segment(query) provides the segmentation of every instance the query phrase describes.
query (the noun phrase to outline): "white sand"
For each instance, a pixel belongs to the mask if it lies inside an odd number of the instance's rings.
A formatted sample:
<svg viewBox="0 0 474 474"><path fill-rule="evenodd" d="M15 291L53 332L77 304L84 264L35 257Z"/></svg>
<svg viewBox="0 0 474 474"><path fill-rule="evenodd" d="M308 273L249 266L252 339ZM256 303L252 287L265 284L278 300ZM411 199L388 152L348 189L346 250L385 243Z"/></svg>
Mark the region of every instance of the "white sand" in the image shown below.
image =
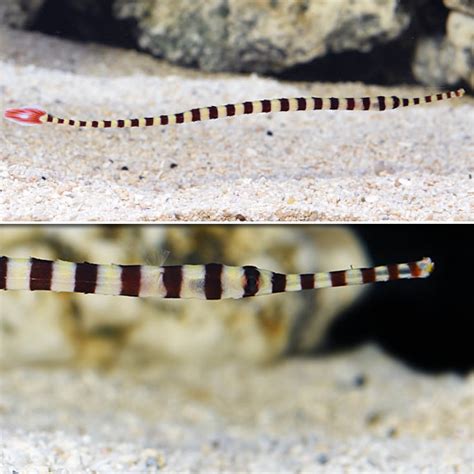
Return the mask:
<svg viewBox="0 0 474 474"><path fill-rule="evenodd" d="M354 472L417 472L426 468L427 472L464 473L472 472L474 460L472 447L474 406L474 378L465 379L453 375L429 376L415 372L392 360L375 348L367 347L352 352L326 358L294 359L266 367L232 365L199 367L192 365L131 368L118 368L105 374L87 370L31 367L3 370L0 409L2 436L0 442L5 472L25 471L28 466L39 472L55 472L63 467L68 472L154 472L158 470L166 472L338 472L349 468ZM366 382L361 387L353 382L362 375Z"/></svg>
<svg viewBox="0 0 474 474"><path fill-rule="evenodd" d="M66 129L48 126L21 127L3 120L0 124L0 220L80 221L255 220L313 220L436 221L469 220L474 217L474 99L466 98L452 102L384 113L312 112L245 117L211 122L141 130L110 131ZM54 114L83 119L144 116L182 111L194 107L251 99L306 95L338 96L392 94L416 95L430 91L419 88L386 88L352 84L291 84L251 76L199 74L167 65L140 54L94 46L78 45L38 35L0 29L0 108L37 104Z"/></svg>

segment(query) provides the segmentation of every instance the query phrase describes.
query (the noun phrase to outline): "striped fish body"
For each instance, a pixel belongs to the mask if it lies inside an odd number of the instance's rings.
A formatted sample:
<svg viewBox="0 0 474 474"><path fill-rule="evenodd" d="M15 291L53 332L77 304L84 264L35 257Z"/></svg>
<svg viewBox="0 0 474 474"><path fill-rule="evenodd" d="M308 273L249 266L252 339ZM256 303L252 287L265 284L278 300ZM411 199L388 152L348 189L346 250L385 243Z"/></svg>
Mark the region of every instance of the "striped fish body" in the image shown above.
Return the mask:
<svg viewBox="0 0 474 474"><path fill-rule="evenodd" d="M91 295L45 291L0 291L0 365L30 364L32 360L31 341L35 341L34 363L74 361L81 364L110 367L128 361L169 361L219 363L237 359L255 363L268 362L287 353L304 352L324 347L328 328L344 310L373 285L368 284L323 291L299 291L258 298L231 299L220 301L188 299L182 301L157 297L143 298ZM238 265L242 263L287 274L348 268L352 262L357 267L369 267L369 259L361 242L351 229L340 226L160 226L95 226L7 227L0 230L2 253L12 258L33 256L53 260L63 257L71 262L122 263L130 264L153 260L155 265L164 265L161 249L167 249L174 260L168 264L218 262ZM233 279L236 297L244 293L240 282ZM416 286L416 281L398 285L401 293L407 285ZM118 284L111 282L109 288L119 294ZM30 288L29 280L23 287Z"/></svg>
<svg viewBox="0 0 474 474"><path fill-rule="evenodd" d="M141 265L107 265L45 260L34 258L27 259L0 257L0 289L9 290L40 290L60 292L90 293L119 296L176 298L189 298L214 300L223 299L237 299L247 297L322 288L355 285L394 280L427 277L431 272L434 264L428 259L414 262L359 269L303 274L281 274L251 266L236 267L213 263L202 265L149 266Z"/></svg>
<svg viewBox="0 0 474 474"><path fill-rule="evenodd" d="M422 97L408 98L403 98L396 96L385 96L354 98L320 97L307 97L267 99L215 106L196 108L183 112L152 117L110 120L81 120L57 117L40 109L30 108L7 109L4 113L4 118L25 125L38 125L47 123L55 125L63 125L80 128L130 128L172 125L218 119L244 115L267 113L328 110L363 111L382 111L431 103L463 96L465 92L463 88L458 90L439 93Z"/></svg>

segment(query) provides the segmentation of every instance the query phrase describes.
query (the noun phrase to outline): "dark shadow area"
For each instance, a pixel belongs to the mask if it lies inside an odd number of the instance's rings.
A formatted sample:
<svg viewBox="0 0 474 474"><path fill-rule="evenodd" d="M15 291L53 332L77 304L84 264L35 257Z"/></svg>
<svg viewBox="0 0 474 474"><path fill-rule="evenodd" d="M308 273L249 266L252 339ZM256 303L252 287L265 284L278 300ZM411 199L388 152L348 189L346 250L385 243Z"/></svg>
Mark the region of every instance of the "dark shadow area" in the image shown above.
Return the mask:
<svg viewBox="0 0 474 474"><path fill-rule="evenodd" d="M400 2L403 6L405 10L412 12L412 17L413 19L410 28L416 31L420 36L425 35L443 35L446 31L446 24L449 12L442 0L401 0Z"/></svg>
<svg viewBox="0 0 474 474"><path fill-rule="evenodd" d="M404 36L403 38L375 47L368 53L363 53L355 51L348 51L340 53L334 53L294 67L274 76L282 80L310 82L341 82L358 81L366 83L385 85L403 84L412 84L417 83L411 71L411 62L415 44L413 40Z"/></svg>
<svg viewBox="0 0 474 474"><path fill-rule="evenodd" d="M330 331L330 349L342 349L370 340L379 344L383 349L412 366L428 372L453 371L464 373L474 368L473 336L474 332L474 290L472 272L474 261L474 227L470 225L361 225L353 227L366 243L375 264L396 262L428 256L432 258L436 265L434 274L426 280L393 282L389 285L378 284L354 307L335 322Z"/></svg>
<svg viewBox="0 0 474 474"><path fill-rule="evenodd" d="M133 33L136 27L134 20L118 20L113 17L112 10L113 0L84 0L80 3L76 2L72 3L64 0L47 0L30 29L62 38L87 42L95 42L117 47L136 49L136 39Z"/></svg>

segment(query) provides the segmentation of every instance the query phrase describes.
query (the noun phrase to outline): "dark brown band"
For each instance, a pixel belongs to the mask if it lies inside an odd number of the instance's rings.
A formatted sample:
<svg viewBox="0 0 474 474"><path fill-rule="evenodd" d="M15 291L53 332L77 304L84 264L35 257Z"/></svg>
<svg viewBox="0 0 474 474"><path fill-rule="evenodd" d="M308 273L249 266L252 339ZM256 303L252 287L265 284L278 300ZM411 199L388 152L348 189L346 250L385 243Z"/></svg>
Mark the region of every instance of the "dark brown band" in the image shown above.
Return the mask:
<svg viewBox="0 0 474 474"><path fill-rule="evenodd" d="M163 283L165 287L166 293L165 298L180 298L180 295L182 286L183 274L181 265L177 265L175 266L168 266L164 267L163 274Z"/></svg>
<svg viewBox="0 0 474 474"><path fill-rule="evenodd" d="M245 281L244 286L244 297L254 296L258 292L259 288L260 278L260 271L256 267L252 266L243 266L244 272Z"/></svg>
<svg viewBox="0 0 474 474"><path fill-rule="evenodd" d="M53 262L51 261L32 258L30 260L31 264L30 275L30 290L49 290L51 289L53 270Z"/></svg>
<svg viewBox="0 0 474 474"><path fill-rule="evenodd" d="M8 267L8 257L2 256L4 257L0 257L0 290L6 290L7 269Z"/></svg>
<svg viewBox="0 0 474 474"><path fill-rule="evenodd" d="M286 274L274 273L272 275L272 293L280 293L285 291L286 287Z"/></svg>
<svg viewBox="0 0 474 474"><path fill-rule="evenodd" d="M141 265L127 265L125 266L121 266L121 290L119 294L129 296L139 296L140 292L141 282Z"/></svg>
<svg viewBox="0 0 474 474"><path fill-rule="evenodd" d="M75 277L75 283L74 292L87 293L94 293L97 285L98 265L85 262L76 264Z"/></svg>
<svg viewBox="0 0 474 474"><path fill-rule="evenodd" d="M223 290L222 287L222 277L223 265L216 263L205 264L205 273L204 290L206 299L212 300L216 300L221 299Z"/></svg>

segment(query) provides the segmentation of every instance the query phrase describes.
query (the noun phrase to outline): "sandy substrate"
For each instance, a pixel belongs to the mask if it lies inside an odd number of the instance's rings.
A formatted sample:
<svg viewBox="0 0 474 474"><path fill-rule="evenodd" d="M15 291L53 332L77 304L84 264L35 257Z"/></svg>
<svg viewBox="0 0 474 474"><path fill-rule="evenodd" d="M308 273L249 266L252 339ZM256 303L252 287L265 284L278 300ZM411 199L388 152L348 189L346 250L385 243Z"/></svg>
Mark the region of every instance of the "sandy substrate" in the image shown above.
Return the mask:
<svg viewBox="0 0 474 474"><path fill-rule="evenodd" d="M472 220L474 216L474 99L466 98L442 104L384 113L338 112L298 113L247 117L154 129L110 131L64 129L50 126L23 127L1 120L0 125L0 219L4 221L99 221L238 220L271 221L319 220L430 221ZM292 84L251 76L200 74L166 65L141 54L90 45L81 45L33 34L0 29L0 108L37 104L57 115L88 119L146 116L178 112L194 107L252 99L305 95L336 96L392 94L415 95L431 92L420 88L384 88L353 84Z"/></svg>
<svg viewBox="0 0 474 474"><path fill-rule="evenodd" d="M474 405L474 378L451 375L427 376L411 370L394 361L375 348L369 346L348 353L325 358L291 359L266 367L227 365L215 367L175 366L120 368L104 374L88 370L60 368L53 369L25 367L1 371L2 388L0 401L2 462L6 472L21 471L34 467L39 472L57 472L61 467L70 472L154 472L158 470L166 472L340 472L344 468L359 472L418 472L425 467L429 472L468 473L474 469L474 454L472 449Z"/></svg>

